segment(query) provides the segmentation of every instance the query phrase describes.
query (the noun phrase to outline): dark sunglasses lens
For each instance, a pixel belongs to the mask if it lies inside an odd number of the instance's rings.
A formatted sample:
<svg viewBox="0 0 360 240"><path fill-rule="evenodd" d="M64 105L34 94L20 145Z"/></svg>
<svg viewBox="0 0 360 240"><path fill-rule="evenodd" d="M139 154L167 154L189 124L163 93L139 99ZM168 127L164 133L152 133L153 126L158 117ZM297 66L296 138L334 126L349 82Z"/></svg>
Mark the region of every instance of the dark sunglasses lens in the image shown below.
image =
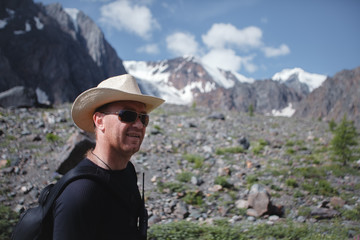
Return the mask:
<svg viewBox="0 0 360 240"><path fill-rule="evenodd" d="M138 116L139 116L138 113L132 111L128 111L124 110L126 111L120 111L119 113L119 117L121 121L128 123L134 122L136 121ZM144 126L147 126L149 122L149 116L147 115L140 115L140 120Z"/></svg>
<svg viewBox="0 0 360 240"><path fill-rule="evenodd" d="M119 116L121 120L121 121L129 123L132 122L136 121L137 115L137 113L136 112L128 111L121 111L119 112Z"/></svg>
<svg viewBox="0 0 360 240"><path fill-rule="evenodd" d="M140 119L144 126L147 126L149 122L149 115L141 115Z"/></svg>

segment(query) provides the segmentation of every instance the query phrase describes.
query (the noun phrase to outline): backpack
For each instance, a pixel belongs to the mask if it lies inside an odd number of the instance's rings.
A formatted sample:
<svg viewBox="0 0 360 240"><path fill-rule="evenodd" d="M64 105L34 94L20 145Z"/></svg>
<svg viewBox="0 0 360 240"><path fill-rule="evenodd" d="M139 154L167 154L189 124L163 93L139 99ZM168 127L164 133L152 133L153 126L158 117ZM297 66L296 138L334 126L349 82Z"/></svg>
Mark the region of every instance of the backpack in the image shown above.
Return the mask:
<svg viewBox="0 0 360 240"><path fill-rule="evenodd" d="M51 214L53 204L59 195L60 195L67 185L76 180L86 178L99 182L107 186L106 184L108 179L103 173L96 168L87 166L80 167L76 167L63 176L56 184L50 184L44 188L40 194L38 202L40 204L36 207L26 210L15 227L11 237L12 240L45 240L52 239L53 225L53 220ZM141 232L142 239L146 239L147 225L147 211L144 205L142 215L140 218L140 224L139 228Z"/></svg>

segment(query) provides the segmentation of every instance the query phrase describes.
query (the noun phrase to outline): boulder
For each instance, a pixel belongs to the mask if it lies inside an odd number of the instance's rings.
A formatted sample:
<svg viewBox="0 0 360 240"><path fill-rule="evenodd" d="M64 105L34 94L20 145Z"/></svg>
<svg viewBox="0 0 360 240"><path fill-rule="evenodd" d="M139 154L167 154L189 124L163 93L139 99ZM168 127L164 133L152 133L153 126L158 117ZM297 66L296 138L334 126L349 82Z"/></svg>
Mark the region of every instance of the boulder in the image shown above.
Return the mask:
<svg viewBox="0 0 360 240"><path fill-rule="evenodd" d="M77 132L72 135L64 146L62 151L59 155L58 161L60 162L60 166L58 167L57 172L61 174L64 174L70 170L78 164L85 156L87 152L91 149L95 147L95 141L91 137L87 135L83 132Z"/></svg>
<svg viewBox="0 0 360 240"><path fill-rule="evenodd" d="M10 108L12 107L17 108L24 107L26 108L35 107L39 105L37 100L37 96L35 91L33 89L24 87L25 86L18 86L10 89L6 91L0 93L0 106L4 108Z"/></svg>
<svg viewBox="0 0 360 240"><path fill-rule="evenodd" d="M254 184L251 188L249 193L248 200L248 205L256 212L255 216L253 213L251 216L259 217L263 215L267 212L268 212L270 201L270 195L264 186L260 184Z"/></svg>
<svg viewBox="0 0 360 240"><path fill-rule="evenodd" d="M245 150L249 149L250 145L250 142L243 136L239 138L238 141L238 142L243 148Z"/></svg>
<svg viewBox="0 0 360 240"><path fill-rule="evenodd" d="M339 212L333 209L325 208L316 208L311 211L311 216L319 220L322 219L330 219L339 216L340 214Z"/></svg>

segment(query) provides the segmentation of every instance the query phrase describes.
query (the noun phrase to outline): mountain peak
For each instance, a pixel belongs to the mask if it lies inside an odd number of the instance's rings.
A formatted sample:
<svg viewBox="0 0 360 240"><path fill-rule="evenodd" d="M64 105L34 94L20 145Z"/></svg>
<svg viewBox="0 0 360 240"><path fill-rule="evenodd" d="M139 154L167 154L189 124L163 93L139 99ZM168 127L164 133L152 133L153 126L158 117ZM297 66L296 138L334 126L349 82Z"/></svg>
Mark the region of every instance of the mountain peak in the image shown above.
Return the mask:
<svg viewBox="0 0 360 240"><path fill-rule="evenodd" d="M300 84L305 84L310 92L317 88L326 80L327 76L325 75L317 74L313 73L309 73L305 71L301 68L295 68L291 69L284 69L280 72L277 73L273 75L272 80L281 82L286 83L293 82L297 82Z"/></svg>

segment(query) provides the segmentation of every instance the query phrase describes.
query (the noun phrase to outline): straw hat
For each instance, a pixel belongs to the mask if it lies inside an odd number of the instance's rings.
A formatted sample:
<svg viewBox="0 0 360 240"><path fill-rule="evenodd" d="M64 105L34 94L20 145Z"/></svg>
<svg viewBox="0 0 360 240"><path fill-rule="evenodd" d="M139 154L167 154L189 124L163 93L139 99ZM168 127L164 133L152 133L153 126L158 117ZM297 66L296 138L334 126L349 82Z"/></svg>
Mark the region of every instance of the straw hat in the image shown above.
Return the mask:
<svg viewBox="0 0 360 240"><path fill-rule="evenodd" d="M75 124L80 128L88 132L94 132L93 115L96 109L108 103L125 100L143 102L146 106L146 113L150 112L162 104L165 100L159 98L142 94L134 77L128 74L125 74L109 78L103 81L96 87L85 91L76 98L72 106L72 117Z"/></svg>

